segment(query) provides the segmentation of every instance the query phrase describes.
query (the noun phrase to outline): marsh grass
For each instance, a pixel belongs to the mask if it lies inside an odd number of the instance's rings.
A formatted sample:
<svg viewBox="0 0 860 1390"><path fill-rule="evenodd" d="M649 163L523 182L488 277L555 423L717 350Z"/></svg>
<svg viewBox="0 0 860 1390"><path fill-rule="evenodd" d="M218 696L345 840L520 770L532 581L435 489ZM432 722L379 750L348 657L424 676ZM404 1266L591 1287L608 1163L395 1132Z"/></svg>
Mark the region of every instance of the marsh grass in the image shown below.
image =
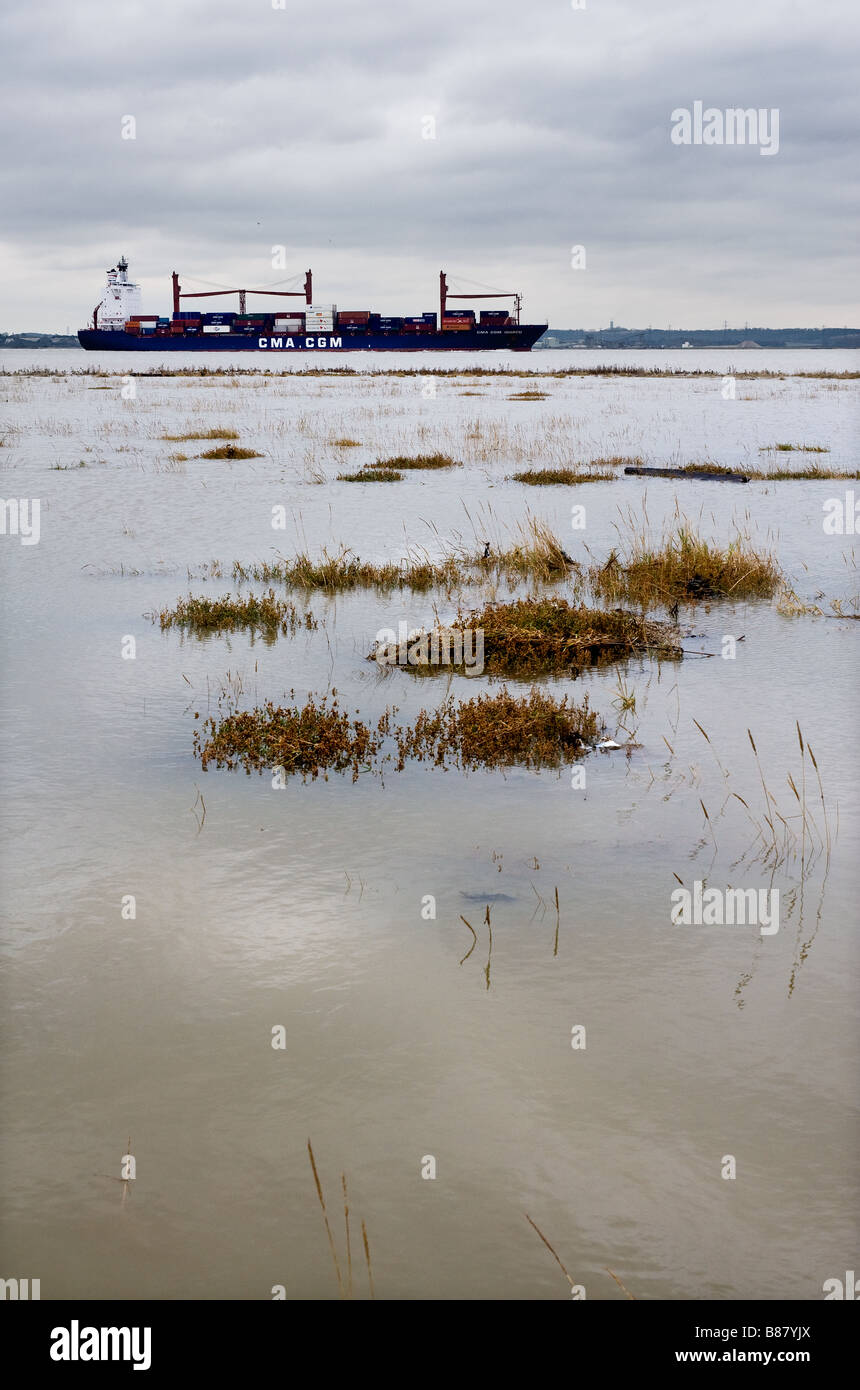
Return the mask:
<svg viewBox="0 0 860 1390"><path fill-rule="evenodd" d="M397 456L386 459L377 459L374 467L381 470L427 470L444 469L463 466L460 462L448 455L440 453L410 456Z"/></svg>
<svg viewBox="0 0 860 1390"><path fill-rule="evenodd" d="M423 593L434 588L449 590L457 585L494 577L552 583L568 576L575 566L548 524L530 516L516 526L508 546L486 555L458 548L437 561L415 553L400 562L389 561L380 563L362 560L344 545L332 554L325 547L317 558L303 551L291 558L279 556L272 560L246 564L233 562L233 580L239 582L281 583L289 587L334 592L360 588L374 588L383 592L401 588Z"/></svg>
<svg viewBox="0 0 860 1390"><path fill-rule="evenodd" d="M227 444L204 452L198 456L201 458L215 460L240 460L263 457L258 451L238 447L232 444Z"/></svg>
<svg viewBox="0 0 860 1390"><path fill-rule="evenodd" d="M548 468L527 470L511 475L511 480L524 484L540 486L545 485L574 485L587 482L610 480L615 479L616 474L606 470L595 470L587 468L581 470L572 468Z"/></svg>
<svg viewBox="0 0 860 1390"><path fill-rule="evenodd" d="M361 441L346 437L334 439L329 441L331 447L340 448L352 448L361 446Z"/></svg>
<svg viewBox="0 0 860 1390"><path fill-rule="evenodd" d="M294 558L278 557L270 562L262 562L248 566L235 562L233 568L233 579L239 581L278 582L293 588L334 592L360 588L373 588L384 591L400 587L421 591L454 583L459 578L459 565L454 556L437 563L414 557L401 563L391 562L376 563L362 560L345 546L332 555L325 547L316 559L306 552L300 552Z"/></svg>
<svg viewBox="0 0 860 1390"><path fill-rule="evenodd" d="M310 612L301 613L291 602L277 598L274 589L258 596L251 593L243 598L227 594L218 599L191 595L179 601L174 609L165 608L158 614L161 630L178 627L200 634L248 628L273 635L277 633L292 634L301 628L309 631L317 629L319 623Z"/></svg>
<svg viewBox="0 0 860 1390"><path fill-rule="evenodd" d="M239 440L239 435L237 431L224 428L212 428L207 431L192 431L180 434L163 434L159 438L172 442L184 442L200 440Z"/></svg>
<svg viewBox="0 0 860 1390"><path fill-rule="evenodd" d="M708 461L703 463L689 463L681 466L677 471L693 474L732 475L739 471L749 480L762 481L810 480L843 478L854 479L860 477L860 470L856 469L841 470L823 468L818 464L796 469L773 469L773 470L745 468L738 470ZM807 449L803 452L830 452L825 449ZM783 446L775 446L779 450L783 451ZM792 449L800 446L785 446Z"/></svg>
<svg viewBox="0 0 860 1390"><path fill-rule="evenodd" d="M829 447L814 445L785 442L781 442L773 445L760 447L760 452L790 452L794 451L806 453L812 453L821 454L830 452Z"/></svg>
<svg viewBox="0 0 860 1390"><path fill-rule="evenodd" d="M402 481L403 473L393 469L376 467L367 465L356 472L337 475L337 481L354 482L391 482Z"/></svg>
<svg viewBox="0 0 860 1390"><path fill-rule="evenodd" d="M421 710L412 726L395 730L398 752L397 770L402 770L410 759L430 762L438 767L491 768L519 765L527 767L557 767L583 756L601 731L597 716L589 707L587 695L578 706L566 695L560 699L534 688L525 696L514 696L505 689L495 694L482 694L467 702L457 704L451 696L434 711Z"/></svg>
<svg viewBox="0 0 860 1390"><path fill-rule="evenodd" d="M422 675L450 668L451 637L459 638L458 649L463 650L462 634L467 631L483 633L483 669L489 673L529 678L540 673L581 670L626 660L638 654L674 660L683 657L677 629L668 624L646 619L643 615L621 609L609 610L574 606L562 598L531 597L508 603L491 604L460 617L451 627L420 635L409 644L406 669Z"/></svg>
<svg viewBox="0 0 860 1390"><path fill-rule="evenodd" d="M517 525L514 542L496 555L477 563L494 568L499 573L511 578L527 579L536 582L554 582L567 576L570 572L573 562L548 524L533 516L529 516Z"/></svg>
<svg viewBox="0 0 860 1390"><path fill-rule="evenodd" d="M533 401L548 399L548 393L538 390L532 389L528 389L523 391L509 394L507 400Z"/></svg>
<svg viewBox="0 0 860 1390"><path fill-rule="evenodd" d="M327 781L329 772L351 773L354 782L362 772L369 770L380 751L382 737L390 724L387 710L374 730L351 716L338 705L337 692L333 690L331 702L324 695L319 702L311 695L303 707L278 707L271 701L250 711L232 713L222 718L211 716L202 723L202 732L195 730L194 749L205 771L211 761L218 767L235 768L242 765L247 772L281 769L285 775L299 774L304 780L317 778L321 772Z"/></svg>
<svg viewBox="0 0 860 1390"><path fill-rule="evenodd" d="M840 479L855 480L860 478L860 472L857 468L844 470L837 469L821 468L818 464L799 469L747 470L747 476L754 480L769 481L814 480Z"/></svg>
<svg viewBox="0 0 860 1390"><path fill-rule="evenodd" d="M352 1299L353 1293L353 1278L349 1204L346 1174L341 1173L346 1239L347 1263L347 1273L344 1279L334 1239L328 1217L328 1212L323 1189L310 1139L307 1140L307 1147L316 1190L323 1216L329 1247L333 1262L340 1298ZM375 1299L375 1293L369 1243L365 1221L361 1220L362 1238L368 1275L370 1298Z"/></svg>
<svg viewBox="0 0 860 1390"><path fill-rule="evenodd" d="M567 1270L556 1251L547 1238L537 1225L527 1213L524 1213L526 1219L535 1231L543 1243L550 1252L562 1271L572 1289L576 1287L574 1281Z"/></svg>
<svg viewBox="0 0 860 1390"><path fill-rule="evenodd" d="M194 733L194 751L205 771L212 762L218 767L301 776L304 781L334 772L351 774L354 783L362 772L381 771L391 755L383 755L383 739L391 733L396 745L396 771L402 771L410 761L428 762L440 768L557 767L583 756L598 736L601 726L586 697L577 706L566 694L561 700L534 688L525 696L514 696L505 689L461 704L450 698L434 711L421 710L411 726L395 726L392 721L397 709L386 709L373 729L339 707L336 690L318 701L312 694L303 707L276 707L272 701L252 710L208 717Z"/></svg>
<svg viewBox="0 0 860 1390"><path fill-rule="evenodd" d="M710 542L695 533L687 520L679 519L655 547L642 532L634 538L622 560L614 549L604 564L593 564L589 571L589 579L594 593L610 601L621 599L647 606L721 598L771 598L776 591L782 575L773 556L755 550L746 536L738 535L725 548Z"/></svg>

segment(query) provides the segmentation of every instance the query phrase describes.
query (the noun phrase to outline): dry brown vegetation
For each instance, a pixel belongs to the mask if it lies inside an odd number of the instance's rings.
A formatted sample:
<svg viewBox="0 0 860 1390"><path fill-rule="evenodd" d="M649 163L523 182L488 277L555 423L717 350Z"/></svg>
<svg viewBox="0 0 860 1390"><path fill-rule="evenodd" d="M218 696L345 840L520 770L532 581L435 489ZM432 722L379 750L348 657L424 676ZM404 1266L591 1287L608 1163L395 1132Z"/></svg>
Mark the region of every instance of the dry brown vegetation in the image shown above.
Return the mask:
<svg viewBox="0 0 860 1390"><path fill-rule="evenodd" d="M513 602L488 605L458 619L452 627L418 636L408 643L406 669L419 673L451 668L455 654L461 658L465 649L463 632L482 633L484 671L524 678L551 671L578 670L625 660L640 654L666 659L681 659L682 653L677 628L623 609L607 610L572 605L562 598L528 598ZM469 653L474 651L470 640Z"/></svg>
<svg viewBox="0 0 860 1390"><path fill-rule="evenodd" d="M435 766L468 768L522 765L529 767L556 767L582 756L601 731L596 714L590 710L587 696L576 706L566 694L561 700L534 687L527 696L515 696L504 690L496 694L483 694L465 703L456 703L452 696L433 712L421 711L411 728L396 730L399 771L409 759L432 762Z"/></svg>
<svg viewBox="0 0 860 1390"><path fill-rule="evenodd" d="M371 767L380 750L382 736L387 730L389 719L387 711L374 731L358 719L353 720L338 704L337 692L333 690L331 704L325 695L318 703L312 695L303 707L277 707L272 701L250 711L232 713L221 719L212 716L204 721L201 732L195 732L194 746L204 771L212 761L219 767L264 771L280 767L286 775L300 774L304 780L335 772L352 772L352 781Z"/></svg>
<svg viewBox="0 0 860 1390"><path fill-rule="evenodd" d="M318 701L311 695L304 706L277 707L272 701L252 710L207 718L194 736L194 750L205 770L212 763L219 767L264 772L282 769L285 776L297 774L304 780L350 771L355 782L362 772L380 771L388 758L382 756L383 739L391 733L397 745L396 770L403 770L409 761L427 761L438 767L489 768L506 766L557 767L583 755L598 737L600 726L596 714L589 709L587 696L579 706L565 696L560 700L533 687L527 696L513 696L506 690L459 704L450 698L434 711L422 710L411 726L392 726L394 710L386 710L373 728L339 707L336 691Z"/></svg>

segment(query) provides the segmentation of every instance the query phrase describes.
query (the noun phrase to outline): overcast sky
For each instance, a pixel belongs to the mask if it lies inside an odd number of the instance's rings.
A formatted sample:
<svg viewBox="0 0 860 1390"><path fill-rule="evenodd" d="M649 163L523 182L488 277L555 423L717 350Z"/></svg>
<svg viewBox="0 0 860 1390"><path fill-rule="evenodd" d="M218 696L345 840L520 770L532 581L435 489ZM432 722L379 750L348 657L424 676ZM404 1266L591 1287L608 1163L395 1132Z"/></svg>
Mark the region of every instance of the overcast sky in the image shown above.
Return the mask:
<svg viewBox="0 0 860 1390"><path fill-rule="evenodd" d="M564 327L672 325L676 327L860 325L856 269L859 4L854 0L607 0L474 0L287 0L280 10L269 0L7 0L2 26L2 331L75 330L89 319L110 267L123 251L144 291L144 311L169 312L171 269L179 269L186 289L198 282L261 287L312 266L316 300L386 312L419 312L436 307L439 268L459 279L524 292L524 319ZM672 111L703 106L779 109L779 150L768 156L752 145L676 145L670 138ZM287 246L287 271L272 269L272 246ZM585 269L571 268L573 246L585 247ZM126 116L134 116L136 139L121 138Z"/></svg>

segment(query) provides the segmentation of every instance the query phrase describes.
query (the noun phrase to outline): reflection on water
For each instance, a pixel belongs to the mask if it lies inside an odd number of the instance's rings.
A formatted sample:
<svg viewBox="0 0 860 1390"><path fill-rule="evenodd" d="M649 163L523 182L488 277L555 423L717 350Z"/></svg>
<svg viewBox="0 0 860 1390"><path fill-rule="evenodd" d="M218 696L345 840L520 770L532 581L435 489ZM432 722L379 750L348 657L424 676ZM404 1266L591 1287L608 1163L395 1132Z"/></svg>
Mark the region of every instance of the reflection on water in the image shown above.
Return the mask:
<svg viewBox="0 0 860 1390"><path fill-rule="evenodd" d="M376 1297L565 1298L580 1284L591 1298L815 1298L856 1248L856 916L857 872L856 622L781 614L770 604L710 604L680 612L686 659L662 666L643 660L583 677L540 682L555 693L586 691L622 749L590 754L583 786L570 771L445 772L424 766L273 788L270 777L201 769L191 754L194 716L214 713L225 690L239 707L332 688L369 723L394 704L402 722L441 698L495 688L487 677L410 678L365 660L379 629L450 620L457 595L357 592L307 601L320 627L266 643L238 633L201 639L162 629L150 616L190 592L227 593L232 563L344 543L368 560L501 535L531 507L582 560L622 541L628 507L658 530L678 505L708 534L725 540L739 524L776 550L800 597L823 609L858 592L852 537L824 535L821 506L842 484L811 481L743 487L631 479L577 488L588 525L570 529L571 489L524 489L506 477L540 458L750 461L779 439L827 445L829 466L850 468L857 417L855 384L788 377L745 381L736 402L721 399L719 379L547 378L545 400L508 402L510 381L440 379L432 400L412 378L141 380L133 403L83 377L0 378L5 397L4 495L42 499L39 545L3 536L4 1005L3 1272L41 1280L42 1296L211 1298L338 1297L338 1281L369 1297L366 1234ZM673 889L779 890L780 930L670 923ZM334 482L344 463L335 438L356 438L349 467L400 452L452 451L465 467L375 488ZM195 459L201 448L162 437L230 425L263 457L235 463ZM787 372L851 367L850 354L744 354ZM6 354L1 365L67 368L82 354ZM227 578L189 583L186 570L217 560ZM544 352L526 362L549 371L574 355ZM683 356L722 371L722 353ZM120 1159L131 1153L137 1176L122 1181ZM287 530L271 528L275 506L286 508ZM735 659L721 658L726 634L737 639Z"/></svg>

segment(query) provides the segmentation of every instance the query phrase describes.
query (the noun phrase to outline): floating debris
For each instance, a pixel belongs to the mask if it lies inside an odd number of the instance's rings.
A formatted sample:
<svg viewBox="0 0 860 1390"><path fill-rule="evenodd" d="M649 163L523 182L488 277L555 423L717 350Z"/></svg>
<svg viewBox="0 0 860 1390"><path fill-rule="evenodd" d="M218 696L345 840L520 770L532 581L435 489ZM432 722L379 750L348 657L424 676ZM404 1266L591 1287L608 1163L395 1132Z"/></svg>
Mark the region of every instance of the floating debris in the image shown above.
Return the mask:
<svg viewBox="0 0 860 1390"><path fill-rule="evenodd" d="M627 475L674 478L678 477L709 481L722 481L746 484L750 480L748 475L734 472L726 467L715 465L705 466L687 465L679 468L625 467L623 472Z"/></svg>

